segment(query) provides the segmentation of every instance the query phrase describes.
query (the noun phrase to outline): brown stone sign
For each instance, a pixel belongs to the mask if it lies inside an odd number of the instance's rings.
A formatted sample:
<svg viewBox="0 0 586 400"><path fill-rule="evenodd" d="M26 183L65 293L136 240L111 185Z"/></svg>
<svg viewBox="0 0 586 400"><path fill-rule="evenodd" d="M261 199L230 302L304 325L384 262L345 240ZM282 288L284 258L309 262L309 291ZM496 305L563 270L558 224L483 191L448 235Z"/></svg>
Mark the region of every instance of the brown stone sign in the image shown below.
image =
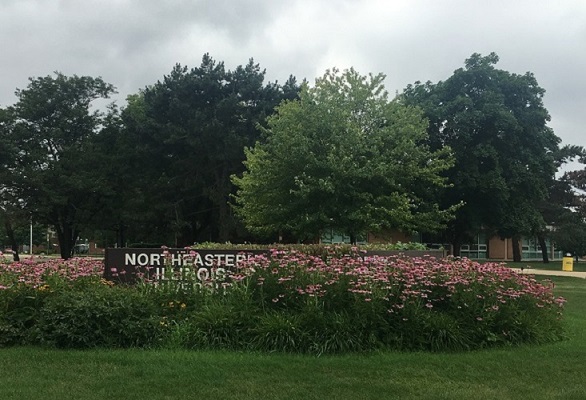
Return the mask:
<svg viewBox="0 0 586 400"><path fill-rule="evenodd" d="M182 271L189 271L193 276L202 281L217 277L221 278L226 275L226 270L231 270L239 262L258 254L268 254L269 250L197 250L186 248L107 248L105 252L105 265L104 278L125 283L134 283L140 274L144 274L148 277L156 280L162 277L169 267Z"/></svg>

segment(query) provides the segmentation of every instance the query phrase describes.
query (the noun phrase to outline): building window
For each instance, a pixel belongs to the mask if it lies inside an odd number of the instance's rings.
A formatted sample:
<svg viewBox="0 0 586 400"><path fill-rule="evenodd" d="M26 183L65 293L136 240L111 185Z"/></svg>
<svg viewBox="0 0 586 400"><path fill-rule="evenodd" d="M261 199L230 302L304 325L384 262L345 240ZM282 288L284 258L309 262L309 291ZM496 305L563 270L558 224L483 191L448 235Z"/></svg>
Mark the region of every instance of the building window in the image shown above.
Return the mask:
<svg viewBox="0 0 586 400"><path fill-rule="evenodd" d="M323 233L320 239L321 243L326 244L351 244L351 239L349 235L345 235L330 229ZM358 244L365 244L367 243L365 235L357 235L356 240Z"/></svg>
<svg viewBox="0 0 586 400"><path fill-rule="evenodd" d="M536 238L530 238L528 239L523 239L521 244L522 252L522 259L527 260L543 260L542 251ZM549 239L546 239L546 246L549 258L552 259L561 259L563 256L563 252L554 248L554 247Z"/></svg>
<svg viewBox="0 0 586 400"><path fill-rule="evenodd" d="M488 251L488 247L486 243L486 235L483 233L478 233L475 237L471 243L467 244L461 246L460 251L460 256L472 259L487 259Z"/></svg>

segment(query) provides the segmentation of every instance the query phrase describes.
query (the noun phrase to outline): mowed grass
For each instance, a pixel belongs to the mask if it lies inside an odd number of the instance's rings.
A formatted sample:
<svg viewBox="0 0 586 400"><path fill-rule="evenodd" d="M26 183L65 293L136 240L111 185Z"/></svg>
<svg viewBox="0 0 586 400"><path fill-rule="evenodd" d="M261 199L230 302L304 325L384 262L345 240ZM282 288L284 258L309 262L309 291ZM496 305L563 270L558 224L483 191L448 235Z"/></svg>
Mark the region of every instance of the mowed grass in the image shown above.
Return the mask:
<svg viewBox="0 0 586 400"><path fill-rule="evenodd" d="M558 261L550 261L549 263L545 263L538 261L514 262L506 262L506 265L513 268L527 268L547 270L562 271L562 260ZM574 258L573 265L573 271L580 272L586 272L586 261L580 259L580 262L576 262Z"/></svg>
<svg viewBox="0 0 586 400"><path fill-rule="evenodd" d="M565 316L569 340L543 346L529 346L453 354L407 353L389 353L327 357L225 352L198 352L166 350L114 350L64 351L34 348L12 348L0 350L0 399L306 399L586 399L586 279L553 276L557 294L568 299Z"/></svg>

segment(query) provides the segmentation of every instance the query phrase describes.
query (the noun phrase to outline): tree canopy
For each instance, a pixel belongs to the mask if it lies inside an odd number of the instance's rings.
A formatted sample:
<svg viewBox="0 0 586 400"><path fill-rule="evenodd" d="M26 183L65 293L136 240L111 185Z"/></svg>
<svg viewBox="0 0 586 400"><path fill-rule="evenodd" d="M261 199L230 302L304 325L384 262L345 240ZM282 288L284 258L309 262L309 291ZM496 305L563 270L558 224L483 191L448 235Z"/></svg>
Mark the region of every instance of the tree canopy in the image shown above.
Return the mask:
<svg viewBox="0 0 586 400"><path fill-rule="evenodd" d="M230 71L206 53L199 67L189 69L179 64L162 80L129 98L128 106L122 113L123 127L122 133L126 138L124 162L139 172L125 189L129 195L125 197L130 208L140 211L140 216L134 216L132 225L150 227L142 230L164 242L182 246L192 244L196 241L232 241L239 235L237 223L228 204L229 198L234 189L230 181L230 175L243 171L244 147L253 145L259 137L257 126L265 123L265 119L283 99L296 97L298 89L294 78L290 77L284 85L264 81L265 72L252 59L245 65ZM136 204L140 198L143 206Z"/></svg>
<svg viewBox="0 0 586 400"><path fill-rule="evenodd" d="M557 169L555 158L560 140L547 125L550 117L543 104L544 89L540 88L532 72L521 75L494 68L500 58L492 52L487 56L473 54L465 63L465 67L456 70L451 77L436 84L430 82L410 84L401 96L404 104L421 106L430 122L428 131L430 147L435 150L449 145L455 157L455 165L444 173L453 187L442 194L441 204L445 207L463 201L464 205L456 213L456 217L449 225L448 234L457 255L461 243L482 228L487 229L504 237L512 237L516 242L522 234L528 235L544 227L545 223L538 207L548 195L548 186ZM514 257L520 259L519 246L513 245Z"/></svg>
<svg viewBox="0 0 586 400"><path fill-rule="evenodd" d="M547 235L581 253L575 243L585 228L584 170L555 177L562 163L578 157L586 160L583 147L571 146L560 147L560 140L548 126L549 115L543 104L544 91L531 73L519 75L495 68L499 57L494 53L484 56L475 53L445 81L410 84L399 97L391 101L383 86L384 74L363 76L354 70L329 70L311 86L305 81L300 88L293 76L283 84L265 81L265 72L252 59L231 71L206 53L197 68L176 65L166 77L128 97L126 105L120 109L113 105L102 111L91 108L95 100L108 98L116 89L98 77L54 75L31 79L27 87L16 92L17 103L0 110L0 218L7 244L15 249L32 216L35 226L52 226L58 235L63 258L71 257L76 238L82 233L105 239L104 244L154 243L181 246L206 241L274 241L280 233L288 240L314 239L331 230L351 236L352 240L367 232L404 231L441 232L458 254L461 245L481 230L519 241L520 236L536 236L544 249ZM552 233L546 226L569 226ZM520 258L519 246L513 246L515 260Z"/></svg>
<svg viewBox="0 0 586 400"><path fill-rule="evenodd" d="M245 172L240 176L234 176L233 181L238 188L235 198L235 210L250 230L267 234L290 233L299 238L314 238L326 229L333 229L355 238L358 234L392 228L408 231L421 230L438 230L450 217L454 208L440 209L434 200L435 191L444 186L444 179L438 175L452 165L448 149L433 151L425 144L427 123L418 109L390 101L383 85L384 74L362 76L353 69L341 73L336 70L329 71L321 78L317 79L314 88L304 83L299 99L282 103L268 119L268 128L263 129L265 140L246 150Z"/></svg>
<svg viewBox="0 0 586 400"><path fill-rule="evenodd" d="M90 110L92 101L101 98L106 98L116 90L101 79L84 76L66 76L57 72L52 76L31 78L27 88L16 91L18 102L5 110L0 133L6 153L10 153L2 175L2 197L30 215L34 215L36 221L54 226L59 240L62 258L71 257L73 247L82 226L95 215L101 199L99 186L101 181L96 174L97 165L92 162L93 153L90 140L99 132L103 119L103 113Z"/></svg>

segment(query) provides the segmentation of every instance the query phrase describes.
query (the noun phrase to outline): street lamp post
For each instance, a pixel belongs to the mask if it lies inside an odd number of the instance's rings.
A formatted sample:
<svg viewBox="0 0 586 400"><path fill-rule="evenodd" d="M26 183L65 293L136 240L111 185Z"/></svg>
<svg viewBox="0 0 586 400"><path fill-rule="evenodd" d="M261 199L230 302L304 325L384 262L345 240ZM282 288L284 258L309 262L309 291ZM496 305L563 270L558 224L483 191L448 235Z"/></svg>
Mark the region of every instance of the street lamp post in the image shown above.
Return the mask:
<svg viewBox="0 0 586 400"><path fill-rule="evenodd" d="M32 255L33 253L33 228L32 217L31 215L30 222L30 240L29 244L30 244L29 250L29 254Z"/></svg>

